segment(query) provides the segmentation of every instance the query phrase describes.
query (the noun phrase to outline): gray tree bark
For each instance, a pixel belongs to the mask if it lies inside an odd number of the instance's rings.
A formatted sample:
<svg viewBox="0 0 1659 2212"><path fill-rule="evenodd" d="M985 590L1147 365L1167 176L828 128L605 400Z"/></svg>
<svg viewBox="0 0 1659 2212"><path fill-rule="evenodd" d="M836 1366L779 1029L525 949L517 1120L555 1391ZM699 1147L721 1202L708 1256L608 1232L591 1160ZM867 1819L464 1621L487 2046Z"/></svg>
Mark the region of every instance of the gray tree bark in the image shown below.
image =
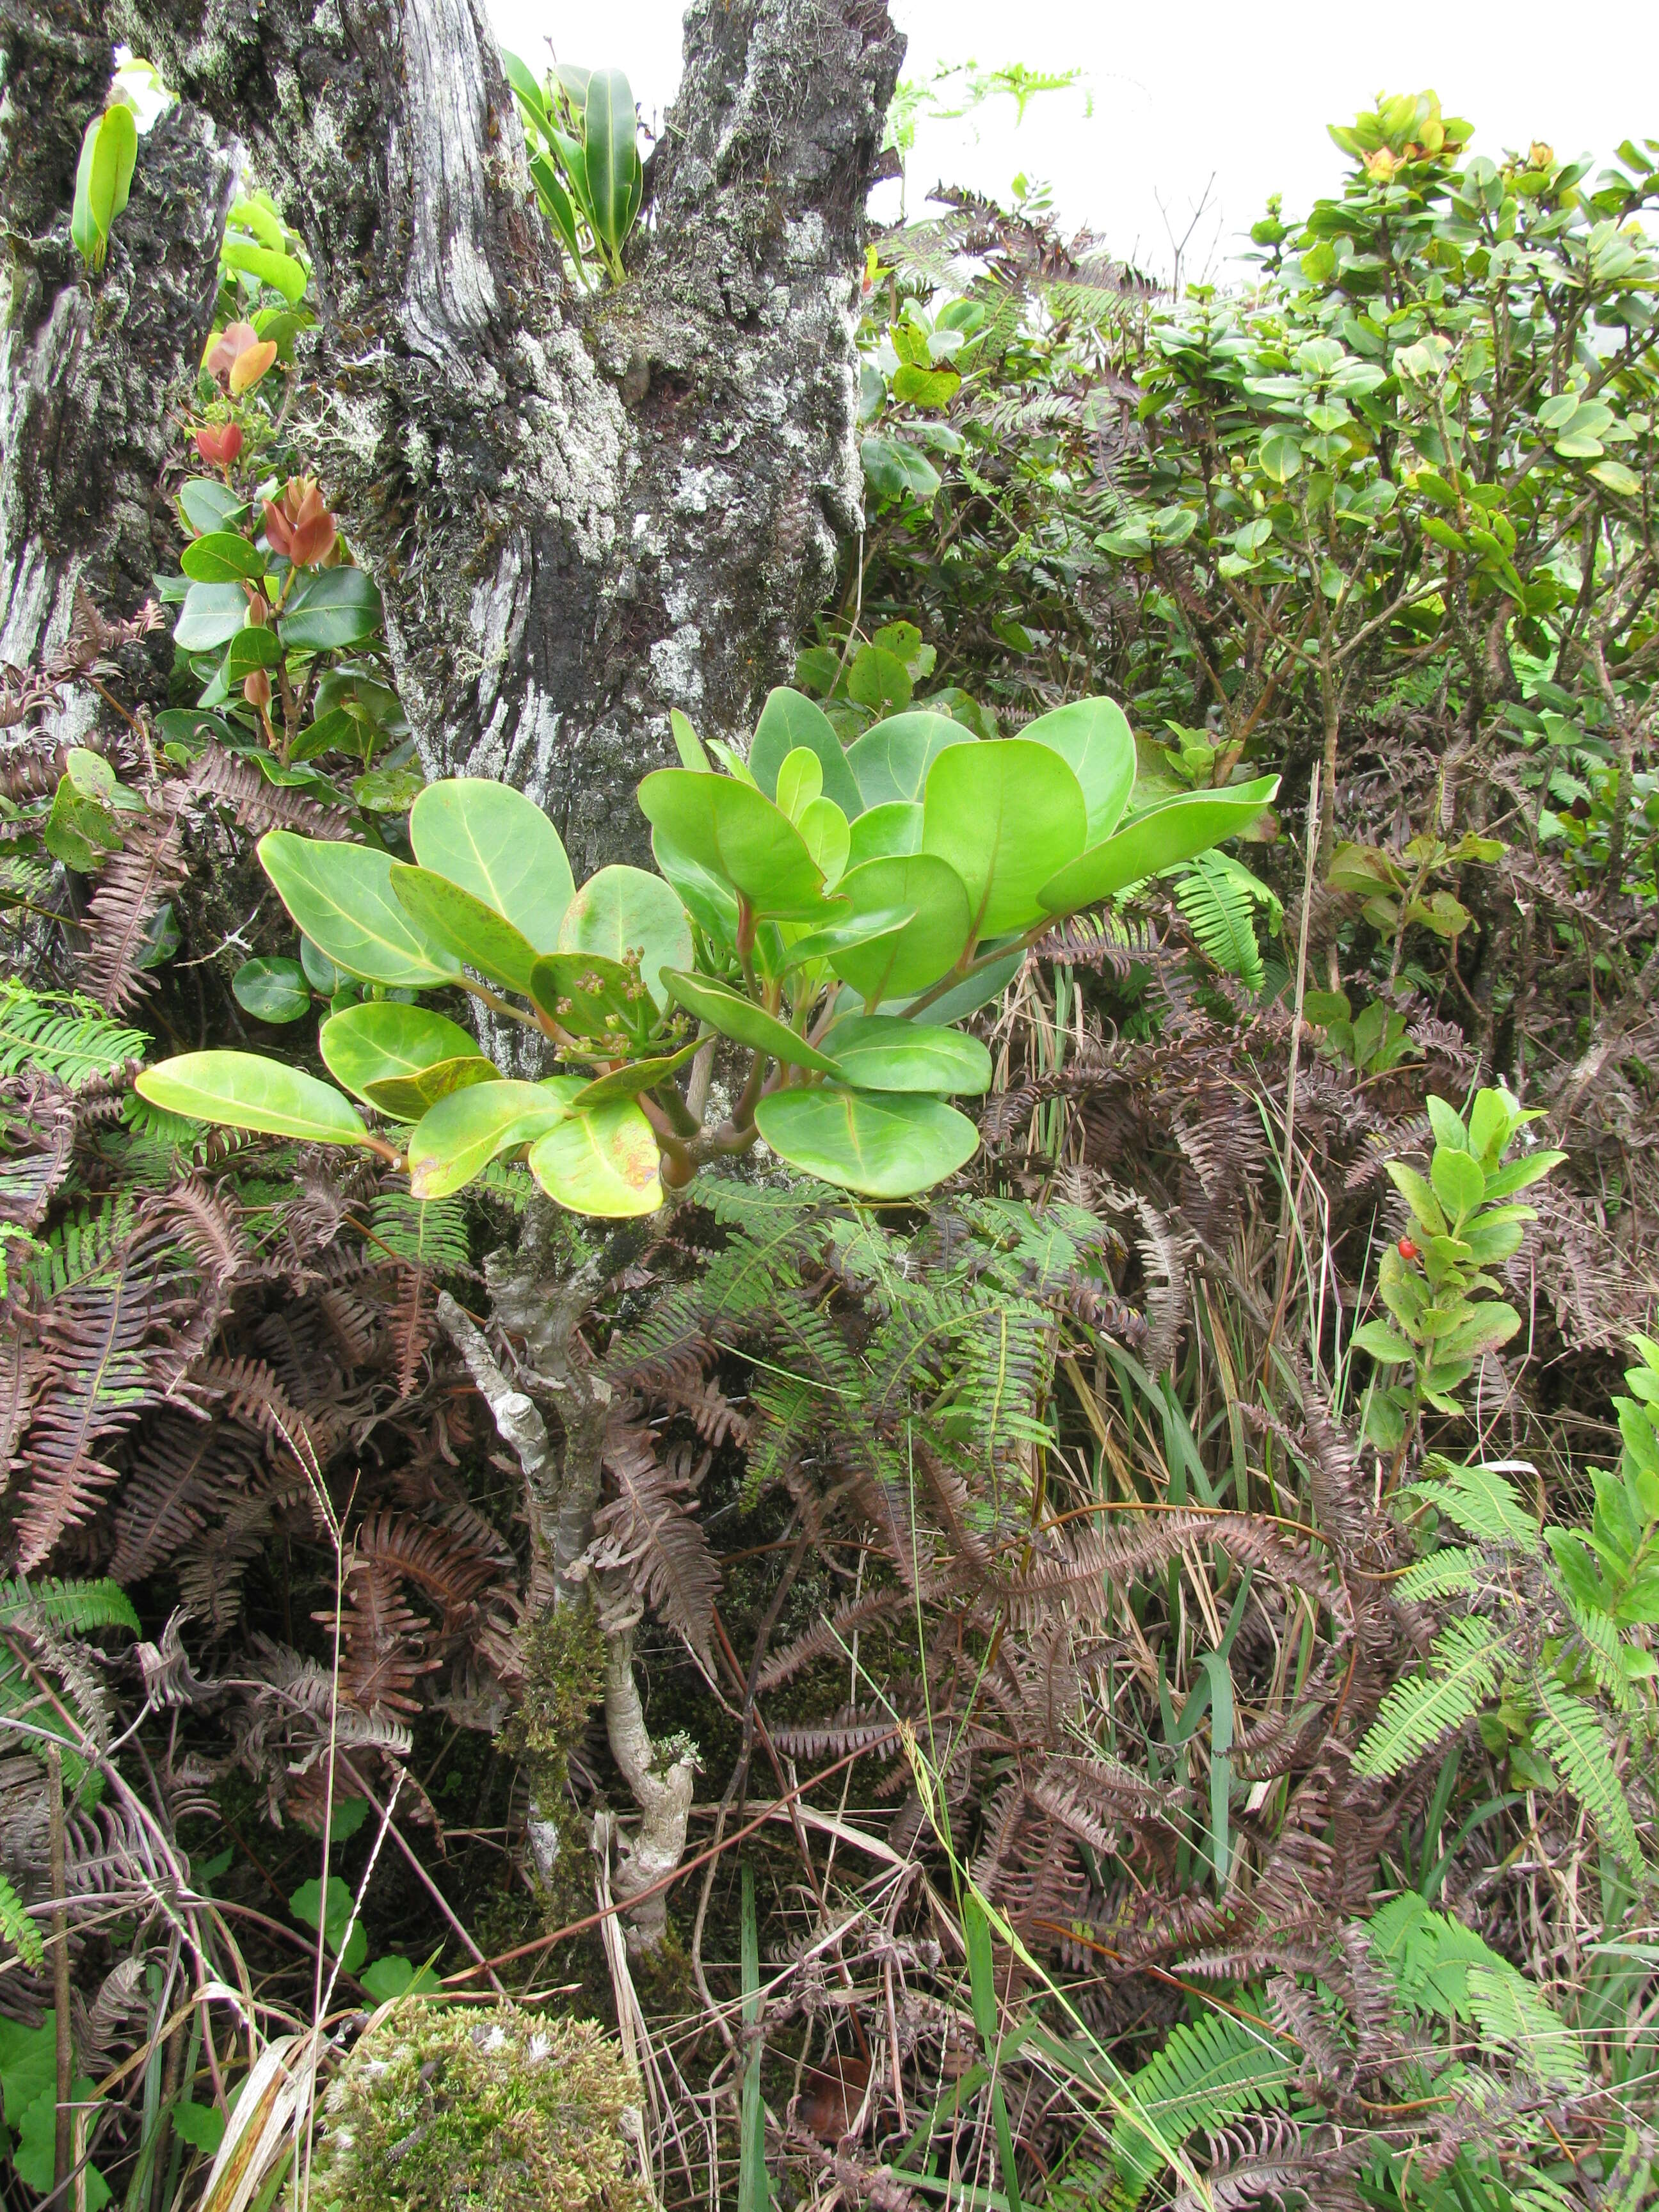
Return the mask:
<svg viewBox="0 0 1659 2212"><path fill-rule="evenodd" d="M533 795L561 826L580 875L644 843L631 791L641 772L672 757L667 712L678 705L712 734L746 732L769 686L787 676L801 623L833 582L837 533L857 526L860 511L853 332L864 202L902 49L881 0L695 0L687 17L685 80L654 160L650 223L629 247L628 282L593 297L574 295L528 188L520 125L480 0L113 0L111 26L157 63L168 82L249 144L257 173L310 246L322 313L311 417L300 430L353 546L381 586L398 681L428 771L501 775Z"/></svg>
<svg viewBox="0 0 1659 2212"><path fill-rule="evenodd" d="M64 641L80 586L106 615L129 616L149 593L156 568L173 566L173 526L165 511L161 471L175 440L168 418L189 401L191 376L207 335L216 289L219 246L236 164L204 114L175 106L142 138L131 195L100 276L86 274L70 241L70 219L82 133L107 94L114 64L111 39L92 0L0 0L0 659L25 666ZM57 717L56 734L73 741L91 722L96 698L78 686ZM138 690L161 690L172 649L164 635L147 669L134 666Z"/></svg>

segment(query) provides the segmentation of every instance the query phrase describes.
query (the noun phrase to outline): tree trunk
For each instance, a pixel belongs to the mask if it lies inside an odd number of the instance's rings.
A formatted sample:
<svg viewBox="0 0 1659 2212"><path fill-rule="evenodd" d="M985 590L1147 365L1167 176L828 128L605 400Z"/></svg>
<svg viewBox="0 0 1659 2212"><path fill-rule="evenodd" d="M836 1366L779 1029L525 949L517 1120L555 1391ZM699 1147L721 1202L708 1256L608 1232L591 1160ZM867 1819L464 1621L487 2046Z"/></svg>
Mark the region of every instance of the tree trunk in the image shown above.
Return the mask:
<svg viewBox="0 0 1659 2212"><path fill-rule="evenodd" d="M164 510L161 471L174 441L168 418L189 398L189 379L208 331L216 289L219 246L236 166L201 113L174 106L142 138L128 206L117 222L103 272L89 277L70 242L70 219L82 134L110 88L112 46L92 0L0 0L0 216L8 249L0 275L0 659L23 666L56 648L68 635L78 586L107 615L127 616L150 593L156 568L173 566L173 528ZM77 686L57 719L55 733L72 741L91 723L96 696ZM165 635L146 672L134 665L136 689L158 694L173 656Z"/></svg>
<svg viewBox="0 0 1659 2212"><path fill-rule="evenodd" d="M864 201L902 48L881 0L696 0L687 18L685 82L653 162L652 201L620 287L575 295L529 189L516 112L480 0L272 0L245 11L195 0L114 0L112 23L179 90L249 142L257 172L313 252L321 316L310 416L299 432L357 553L381 585L397 678L428 772L500 775L535 796L561 825L580 876L643 846L632 789L642 771L671 757L671 705L718 735L747 731L769 687L787 676L801 624L833 583L837 532L856 528L860 505L853 334Z"/></svg>

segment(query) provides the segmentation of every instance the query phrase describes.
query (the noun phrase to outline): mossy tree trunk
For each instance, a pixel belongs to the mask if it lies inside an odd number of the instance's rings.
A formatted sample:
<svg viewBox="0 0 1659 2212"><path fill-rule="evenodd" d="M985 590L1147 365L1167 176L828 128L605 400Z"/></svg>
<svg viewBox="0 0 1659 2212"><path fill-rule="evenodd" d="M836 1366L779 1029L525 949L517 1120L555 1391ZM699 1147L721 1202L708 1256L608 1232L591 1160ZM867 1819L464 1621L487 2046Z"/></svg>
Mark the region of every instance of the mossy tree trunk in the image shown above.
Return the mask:
<svg viewBox="0 0 1659 2212"><path fill-rule="evenodd" d="M641 847L632 788L643 769L672 757L667 711L678 704L714 734L748 728L769 686L787 676L801 623L832 584L837 533L856 526L860 507L853 331L865 199L902 51L882 0L695 0L687 17L685 81L653 161L647 222L629 248L627 282L592 296L574 291L528 188L520 130L481 0L265 0L255 9L211 0L113 0L109 22L178 89L248 143L256 172L313 252L321 317L310 417L297 426L357 553L381 583L398 678L428 771L501 775L549 807L580 872Z"/></svg>

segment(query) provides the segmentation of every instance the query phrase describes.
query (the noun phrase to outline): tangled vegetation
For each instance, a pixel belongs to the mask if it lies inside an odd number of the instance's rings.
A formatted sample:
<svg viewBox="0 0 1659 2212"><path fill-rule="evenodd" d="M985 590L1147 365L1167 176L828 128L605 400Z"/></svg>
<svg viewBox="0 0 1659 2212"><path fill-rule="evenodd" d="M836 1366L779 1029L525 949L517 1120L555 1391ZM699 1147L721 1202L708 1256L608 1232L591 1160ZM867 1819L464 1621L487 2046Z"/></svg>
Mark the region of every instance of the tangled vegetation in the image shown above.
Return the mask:
<svg viewBox="0 0 1659 2212"><path fill-rule="evenodd" d="M82 605L58 655L0 686L0 860L10 957L0 1007L0 1410L7 1473L0 1613L0 2050L9 2200L154 2208L831 2205L1635 2212L1659 2189L1655 1622L1659 1620L1659 1212L1652 1063L1659 822L1654 750L1659 141L1595 179L1541 144L1496 161L1425 94L1357 118L1338 196L1257 225L1255 276L1168 300L1085 240L963 195L872 247L860 334L866 529L845 546L839 592L753 734L674 729L682 763L641 785L658 869L607 867L578 890L552 824L507 787L423 776L396 688L380 600L304 451L307 267L297 238L257 194L232 207L216 319L168 476L179 568L136 615ZM582 282L623 283L645 184L617 76L514 68L533 191ZM91 276L119 236L127 128L93 124L75 232ZM167 629L168 705L135 706L138 657ZM89 694L100 718L64 749L45 718Z"/></svg>

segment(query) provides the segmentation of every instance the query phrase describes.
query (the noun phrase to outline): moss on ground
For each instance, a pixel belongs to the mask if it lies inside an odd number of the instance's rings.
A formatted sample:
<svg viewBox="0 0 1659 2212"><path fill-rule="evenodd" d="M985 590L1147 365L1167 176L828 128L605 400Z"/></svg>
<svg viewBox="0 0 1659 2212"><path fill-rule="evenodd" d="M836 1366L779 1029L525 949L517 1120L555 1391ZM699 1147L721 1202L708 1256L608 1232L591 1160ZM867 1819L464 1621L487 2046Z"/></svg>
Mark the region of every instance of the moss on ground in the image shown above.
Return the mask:
<svg viewBox="0 0 1659 2212"><path fill-rule="evenodd" d="M641 2083L614 2039L591 2021L541 2019L509 2002L483 2008L416 2002L404 2003L362 2038L326 2097L324 2136L313 2181L312 2203L333 2212L646 2212L653 2199L641 2179L625 2116L638 2111Z"/></svg>

